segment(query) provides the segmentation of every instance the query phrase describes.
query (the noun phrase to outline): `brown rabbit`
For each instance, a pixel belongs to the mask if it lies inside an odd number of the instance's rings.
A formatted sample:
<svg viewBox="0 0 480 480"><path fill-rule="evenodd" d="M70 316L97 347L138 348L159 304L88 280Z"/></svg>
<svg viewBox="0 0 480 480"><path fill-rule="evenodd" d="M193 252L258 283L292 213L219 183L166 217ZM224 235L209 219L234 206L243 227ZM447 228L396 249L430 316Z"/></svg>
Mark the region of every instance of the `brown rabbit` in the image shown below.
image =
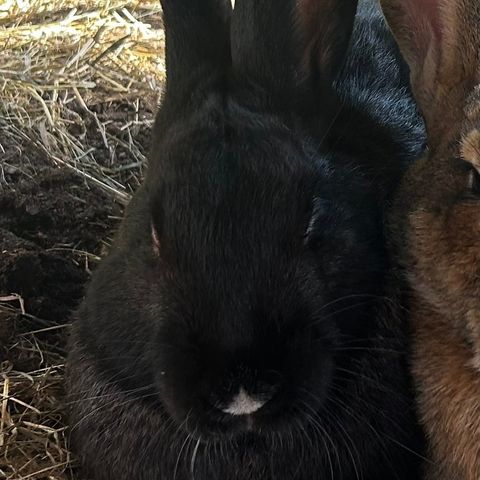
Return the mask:
<svg viewBox="0 0 480 480"><path fill-rule="evenodd" d="M391 219L392 244L411 288L411 311L414 333L412 366L418 394L419 411L431 444L432 462L427 475L428 480L480 480L480 118L480 0L381 0L386 16L411 70L411 78L415 96L426 120L429 147L427 153L409 171L400 190Z"/></svg>

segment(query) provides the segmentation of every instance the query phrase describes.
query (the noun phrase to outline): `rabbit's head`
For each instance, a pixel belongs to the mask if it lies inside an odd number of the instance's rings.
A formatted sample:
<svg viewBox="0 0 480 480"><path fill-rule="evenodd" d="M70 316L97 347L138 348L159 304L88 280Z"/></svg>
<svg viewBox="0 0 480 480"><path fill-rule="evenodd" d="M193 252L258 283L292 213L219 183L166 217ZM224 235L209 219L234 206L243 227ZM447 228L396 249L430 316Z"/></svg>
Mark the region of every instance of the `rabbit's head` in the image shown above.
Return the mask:
<svg viewBox="0 0 480 480"><path fill-rule="evenodd" d="M96 274L85 303L88 335L101 347L99 357L113 359L113 370L135 382L152 382L163 407L179 426L200 436L281 431L317 414L328 401L332 412L347 400L349 410L338 414L343 425L352 424L349 409L361 410L361 416L374 416L379 402L403 405L404 374L396 355L389 363L389 368L378 372L372 365L385 361L382 351L395 351L387 337L381 351L367 346L380 330L377 308L383 298L384 258L381 210L374 185L355 160L322 142L338 110L332 84L345 58L356 10L356 1L237 0L233 14L228 0L163 0L166 35L167 87L154 132L154 141L147 179L128 212L118 246ZM397 376L401 379L379 399L379 374L389 383ZM371 383L361 381L367 374L376 377ZM391 338L401 332L389 332Z"/></svg>
<svg viewBox="0 0 480 480"><path fill-rule="evenodd" d="M155 329L151 340L155 378L168 411L179 421L204 434L242 430L261 430L301 415L303 401L315 411L324 400L335 368L334 350L341 338L366 337L374 296L381 281L381 235L374 194L369 181L354 169L354 161L322 148L321 139L335 115L336 103L331 86L345 58L357 2L303 2L238 0L233 14L227 1L163 1L167 47L167 86L163 105L157 120L154 149L147 180L151 227L147 231L152 260L148 286L149 297L156 299L149 309ZM315 142L312 131L320 134Z"/></svg>
<svg viewBox="0 0 480 480"><path fill-rule="evenodd" d="M416 289L426 301L449 319L452 327L465 337L475 351L476 366L480 369L480 3L474 0L382 0L383 8L404 55L410 65L413 90L426 121L429 147L427 153L409 173L403 187L397 207L397 242L409 266ZM408 232L406 239L402 231Z"/></svg>

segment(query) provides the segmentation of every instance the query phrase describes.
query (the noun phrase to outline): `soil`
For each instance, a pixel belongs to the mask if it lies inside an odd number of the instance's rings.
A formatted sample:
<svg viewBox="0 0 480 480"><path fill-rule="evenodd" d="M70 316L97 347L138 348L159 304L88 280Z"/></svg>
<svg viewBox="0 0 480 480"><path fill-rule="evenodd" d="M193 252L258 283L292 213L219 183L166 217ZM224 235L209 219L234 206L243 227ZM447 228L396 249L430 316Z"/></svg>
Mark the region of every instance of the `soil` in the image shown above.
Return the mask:
<svg viewBox="0 0 480 480"><path fill-rule="evenodd" d="M18 293L25 301L25 309L30 315L57 322L67 320L70 312L82 298L84 286L100 255L105 252L110 232L121 217L121 209L113 200L75 174L68 171L50 166L47 162L37 158L34 164L22 165L17 168L10 166L5 175L5 183L0 194L0 291L4 294Z"/></svg>
<svg viewBox="0 0 480 480"><path fill-rule="evenodd" d="M83 177L57 166L33 153L8 157L8 162L0 162L0 372L25 372L25 379L29 379L28 373L58 365L61 373L65 359L65 349L71 314L83 297L85 286L92 272L108 249L112 234L122 217L122 208L114 200L95 187L86 183ZM40 410L49 409L49 416L40 416L37 423L57 429L63 427L63 380L60 372L59 380L49 384L48 398L43 398ZM0 478L5 471L9 478L17 478L15 471L19 469L30 478L42 480L47 476L31 474L49 465L48 460L31 461L31 466L23 468L28 461L15 450L15 437L11 437L10 450L11 454L4 463L0 457ZM35 405L40 386L33 381L31 386L32 397L26 388L21 401ZM47 477L63 480L72 476L59 470ZM21 406L10 402L11 414L22 417ZM40 451L41 447L32 447L32 459ZM10 435L17 435L11 428Z"/></svg>

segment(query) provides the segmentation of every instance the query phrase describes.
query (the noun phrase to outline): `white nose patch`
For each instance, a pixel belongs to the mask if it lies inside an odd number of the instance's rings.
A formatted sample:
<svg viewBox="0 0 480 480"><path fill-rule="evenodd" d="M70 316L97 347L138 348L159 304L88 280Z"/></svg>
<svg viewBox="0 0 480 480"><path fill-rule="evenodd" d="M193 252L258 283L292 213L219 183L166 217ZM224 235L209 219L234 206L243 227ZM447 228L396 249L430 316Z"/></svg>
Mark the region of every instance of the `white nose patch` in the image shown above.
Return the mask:
<svg viewBox="0 0 480 480"><path fill-rule="evenodd" d="M224 412L236 416L244 415L248 415L253 413L259 410L266 402L256 399L248 394L245 390L241 387L238 394L234 397L232 401L228 407L221 410Z"/></svg>

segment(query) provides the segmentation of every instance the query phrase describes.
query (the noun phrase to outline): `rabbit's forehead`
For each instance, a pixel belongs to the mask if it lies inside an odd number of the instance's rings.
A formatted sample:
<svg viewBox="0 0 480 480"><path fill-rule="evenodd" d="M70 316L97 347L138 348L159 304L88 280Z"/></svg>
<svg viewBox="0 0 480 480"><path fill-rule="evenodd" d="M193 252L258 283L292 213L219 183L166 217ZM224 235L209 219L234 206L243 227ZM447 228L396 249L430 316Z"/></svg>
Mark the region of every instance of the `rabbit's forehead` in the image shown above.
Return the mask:
<svg viewBox="0 0 480 480"><path fill-rule="evenodd" d="M330 174L321 169L303 168L301 158L297 165L293 159L257 158L252 161L236 158L230 159L221 156L204 159L204 165L196 165L187 161L183 168L174 172L167 182L163 178L163 185L159 188L162 217L161 233L164 237L164 246L170 245L180 251L191 251L191 245L201 246L201 256L211 251L213 257L223 250L230 251L243 250L247 247L253 253L267 245L271 249L300 244L312 221L312 217L321 201L335 201L332 192L344 188L339 179L336 183Z"/></svg>
<svg viewBox="0 0 480 480"><path fill-rule="evenodd" d="M236 210L243 210L245 215L260 209L279 207L288 210L298 205L311 206L318 191L330 191L335 181L330 172L328 159L312 158L300 148L296 148L268 137L260 137L249 143L240 138L237 144L230 146L221 138L207 145L197 144L186 149L175 150L165 165L156 175L157 189L164 193L164 201L171 204L171 212L178 208L215 210L225 208Z"/></svg>
<svg viewBox="0 0 480 480"><path fill-rule="evenodd" d="M281 211L285 218L289 217L291 223L305 223L305 216L311 212L315 197L319 196L316 184L311 177L299 178L270 177L266 176L261 178L241 172L236 175L224 174L220 176L212 174L211 178L198 178L187 185L173 183L165 197L165 215L170 217L171 224L178 224L178 218L188 219L191 224L199 223L205 225L212 225L211 218L219 226L225 223L233 223L239 226L259 224L265 229L271 224L283 223L279 217Z"/></svg>

